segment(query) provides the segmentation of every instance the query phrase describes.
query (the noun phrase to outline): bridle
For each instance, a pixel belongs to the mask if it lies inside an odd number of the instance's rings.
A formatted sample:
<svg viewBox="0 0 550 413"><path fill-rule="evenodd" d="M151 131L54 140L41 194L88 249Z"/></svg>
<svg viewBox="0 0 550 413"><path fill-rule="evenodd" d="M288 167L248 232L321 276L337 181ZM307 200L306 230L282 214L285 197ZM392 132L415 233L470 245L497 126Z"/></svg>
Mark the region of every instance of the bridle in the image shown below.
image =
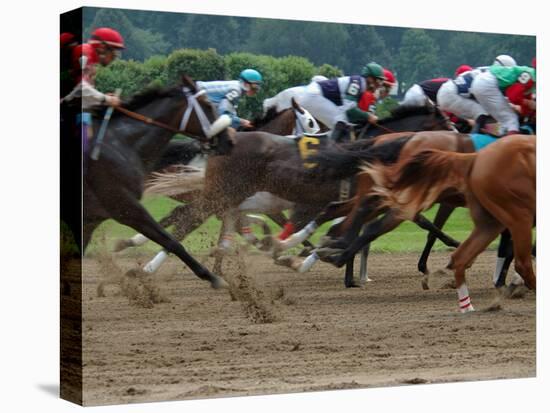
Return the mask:
<svg viewBox="0 0 550 413"><path fill-rule="evenodd" d="M129 117L147 124L155 126L169 131L175 134L180 133L200 141L203 141L211 137L212 129L212 124L208 119L197 98L203 95L206 91L202 90L194 93L188 87L183 87L182 89L187 101L187 107L184 113L183 113L179 128L175 128L169 125L154 119L119 106L114 107L116 110ZM191 133L186 130L191 115L193 111L195 111L201 125L204 136L202 137Z"/></svg>

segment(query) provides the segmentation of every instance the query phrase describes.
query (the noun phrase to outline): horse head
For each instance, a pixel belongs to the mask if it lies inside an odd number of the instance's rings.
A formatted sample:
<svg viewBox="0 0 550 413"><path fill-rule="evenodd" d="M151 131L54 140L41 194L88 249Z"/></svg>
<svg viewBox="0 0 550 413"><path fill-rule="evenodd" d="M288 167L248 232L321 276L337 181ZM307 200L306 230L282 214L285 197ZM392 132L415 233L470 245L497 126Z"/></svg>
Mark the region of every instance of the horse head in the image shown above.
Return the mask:
<svg viewBox="0 0 550 413"><path fill-rule="evenodd" d="M183 90L187 98L187 105L182 116L182 130L184 125L190 133L203 137L205 141L209 138L220 154L228 152L233 144L233 140L229 135L227 130L231 123L231 120L228 115L224 115L218 116L213 105L208 99L204 91L198 89L193 79L184 73L182 79Z"/></svg>
<svg viewBox="0 0 550 413"><path fill-rule="evenodd" d="M315 118L305 109L298 104L292 96L291 101L292 107L296 116L297 125L296 126L302 129L305 133L312 134L319 133L320 129L319 125Z"/></svg>

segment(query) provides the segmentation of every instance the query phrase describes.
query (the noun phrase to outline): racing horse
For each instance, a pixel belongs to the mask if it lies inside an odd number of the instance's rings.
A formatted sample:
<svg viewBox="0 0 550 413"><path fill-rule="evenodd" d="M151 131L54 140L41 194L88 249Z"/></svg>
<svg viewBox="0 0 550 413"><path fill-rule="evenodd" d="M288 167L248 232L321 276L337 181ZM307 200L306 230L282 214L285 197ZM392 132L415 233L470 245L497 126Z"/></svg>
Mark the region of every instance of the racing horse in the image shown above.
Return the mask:
<svg viewBox="0 0 550 413"><path fill-rule="evenodd" d="M410 219L431 206L446 190L455 189L465 196L466 203L474 223L474 228L469 236L454 252L446 269L454 270L460 312L474 311L465 281L465 270L470 267L475 259L504 229L508 229L512 236L516 270L530 289L536 289L536 278L531 261L532 229L536 214L536 135L510 135L502 138L477 153L463 154L432 149L416 152L393 167L389 168L378 163L374 163L365 168L365 173L370 175L375 184L372 190L383 198L382 204L391 209L398 218Z"/></svg>
<svg viewBox="0 0 550 413"><path fill-rule="evenodd" d="M192 257L183 246L159 225L139 202L143 192L144 180L176 132L184 133L189 136L204 142L216 143L217 153L224 153L231 150L231 139L226 129L227 120L221 118L217 120L212 106L189 77L183 75L183 85L166 89L153 89L135 96L126 104L114 112L102 143L94 143L100 146L101 151L98 160L87 159L88 165L83 178L83 238L82 243L85 250L95 228L106 219L111 218L138 231L176 255L200 278L209 282L213 288L223 287L226 283L223 279L212 273ZM95 120L95 130L99 130L99 120Z"/></svg>
<svg viewBox="0 0 550 413"><path fill-rule="evenodd" d="M176 207L169 215L160 221L163 226L175 225L174 238L182 239L201 224L206 219L213 214L222 215L230 209L235 208L247 198L257 192L266 191L296 204L294 214L307 212L308 219L302 219L304 225L330 202L338 200L340 192L340 181L336 179L329 179L321 185L312 185L307 169L302 166L303 160L298 149L299 142L292 138L261 132L239 132L233 138L234 145L230 154L209 159L206 170L204 191L196 202ZM401 130L445 129L448 123L447 119L437 111L424 108L402 109L393 116L385 120L383 128L378 128L380 134L385 133L388 129ZM164 261L166 253L162 251L145 266L149 268L159 260ZM368 140L356 142L357 146L370 145ZM289 173L289 164L294 166L294 173Z"/></svg>
<svg viewBox="0 0 550 413"><path fill-rule="evenodd" d="M155 171L164 169L164 172L154 172L147 182L146 194L155 195L165 195L177 200L191 202L198 197L204 186L204 170L206 163L206 158L202 156L200 146L193 142L172 142L156 164ZM265 233L268 228L266 222L259 217L250 217L245 213L264 213L281 226L285 224L286 218L281 211L292 208L293 204L266 192L259 192L245 200L238 208L227 211L223 217L223 224L218 243L218 252L222 253L230 248L233 234L236 230L236 224L240 223L240 232L249 243L260 247L261 243L249 229L252 222L262 225ZM255 118L253 122L255 130L264 131L278 135L305 134L313 134L318 132L320 128L315 118L292 99L291 107L277 113L275 108L271 108L265 115ZM117 241L114 249L115 253L131 247L142 245L149 240L140 233L131 238ZM221 268L220 254L216 254L217 258L215 268ZM198 168L180 166L186 164L198 165ZM146 267L147 272L154 272L155 267Z"/></svg>

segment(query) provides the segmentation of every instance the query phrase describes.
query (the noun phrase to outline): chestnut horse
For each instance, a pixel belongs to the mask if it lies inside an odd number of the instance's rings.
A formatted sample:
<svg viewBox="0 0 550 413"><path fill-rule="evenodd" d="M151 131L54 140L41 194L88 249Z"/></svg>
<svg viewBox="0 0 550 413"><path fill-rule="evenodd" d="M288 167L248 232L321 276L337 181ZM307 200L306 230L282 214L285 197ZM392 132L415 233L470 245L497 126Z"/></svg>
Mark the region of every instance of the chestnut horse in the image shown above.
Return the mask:
<svg viewBox="0 0 550 413"><path fill-rule="evenodd" d="M456 189L464 195L475 227L470 235L454 252L446 268L454 271L460 309L463 313L473 310L465 280L465 270L470 267L475 259L505 228L512 234L516 270L522 277L527 287L534 290L536 286L536 279L531 260L532 232L536 211L536 135L511 135L501 139L477 153L463 154L430 149L417 152L392 167L374 163L364 170L376 183L372 191L383 198L382 204L390 208L398 218L412 219L420 212L432 206L445 191Z"/></svg>

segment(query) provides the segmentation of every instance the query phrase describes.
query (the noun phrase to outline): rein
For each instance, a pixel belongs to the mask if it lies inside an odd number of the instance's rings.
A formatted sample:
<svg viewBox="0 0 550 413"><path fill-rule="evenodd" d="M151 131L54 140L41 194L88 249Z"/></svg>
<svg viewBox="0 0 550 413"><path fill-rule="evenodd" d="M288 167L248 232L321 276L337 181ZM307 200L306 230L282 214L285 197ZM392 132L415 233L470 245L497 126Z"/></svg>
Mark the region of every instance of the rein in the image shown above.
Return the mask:
<svg viewBox="0 0 550 413"><path fill-rule="evenodd" d="M185 88L183 90L187 100L187 108L180 123L180 128L175 128L167 124L158 121L154 119L119 106L114 107L114 109L129 117L138 121L170 131L176 134L180 133L200 141L204 141L208 136L208 130L210 129L211 125L196 98L204 93L204 91L200 91L195 94L190 93L189 89ZM201 137L190 133L186 131L187 125L191 114L194 109L202 127L205 137Z"/></svg>
<svg viewBox="0 0 550 413"><path fill-rule="evenodd" d="M378 123L374 123L373 126L377 127L389 133L395 133L397 132L389 128L383 126Z"/></svg>

